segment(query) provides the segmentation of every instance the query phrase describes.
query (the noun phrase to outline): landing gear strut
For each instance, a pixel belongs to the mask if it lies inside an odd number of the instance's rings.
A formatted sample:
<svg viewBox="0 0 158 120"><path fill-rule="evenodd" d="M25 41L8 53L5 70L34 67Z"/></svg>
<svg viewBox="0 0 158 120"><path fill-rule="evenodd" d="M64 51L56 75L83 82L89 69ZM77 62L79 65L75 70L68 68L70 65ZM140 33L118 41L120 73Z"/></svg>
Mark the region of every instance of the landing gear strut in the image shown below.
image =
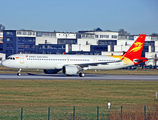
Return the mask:
<svg viewBox="0 0 158 120"><path fill-rule="evenodd" d="M21 74L21 69L18 69L17 77L18 76L22 75Z"/></svg>

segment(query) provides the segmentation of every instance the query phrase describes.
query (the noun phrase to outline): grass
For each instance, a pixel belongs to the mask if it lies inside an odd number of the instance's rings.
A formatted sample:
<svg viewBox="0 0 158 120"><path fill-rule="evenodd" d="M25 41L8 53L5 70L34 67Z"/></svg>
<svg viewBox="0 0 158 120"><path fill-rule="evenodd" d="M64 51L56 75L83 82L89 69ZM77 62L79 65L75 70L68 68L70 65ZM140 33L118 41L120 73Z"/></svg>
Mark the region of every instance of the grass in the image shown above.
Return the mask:
<svg viewBox="0 0 158 120"><path fill-rule="evenodd" d="M76 106L76 119L96 119L96 106L101 106L99 111L100 113L100 120L108 117L111 119L121 119L120 112L120 106L148 106L155 105L157 110L158 103L155 99L155 92L157 92L158 85L158 81L124 81L110 80L112 81L96 80L0 80L0 119L8 120L13 119L20 119L20 108L24 106L24 119L47 119L47 112L49 105L51 108L51 119L72 119L72 106ZM85 71L85 73L98 74L130 74L135 75L139 74L144 75L148 74L151 75L158 75L158 70L121 70L99 71L95 71ZM139 109L143 110L142 107L131 112L123 107L122 119L133 119L141 117L144 120L144 114L140 113ZM11 73L16 74L18 70L0 67L0 73ZM22 74L25 74L29 72L37 74L43 74L43 70L22 70ZM157 119L157 115L155 118L155 110L153 110L145 116ZM111 111L107 112L107 103L111 101L112 107ZM114 107L119 106L118 109Z"/></svg>
<svg viewBox="0 0 158 120"><path fill-rule="evenodd" d="M126 120L158 120L158 116L157 112L158 110L158 106L156 105L152 105L154 106L144 106L144 108L139 106L136 107L135 105L135 107L125 108L122 109L122 113L119 111L110 111L110 114L108 116L109 119L112 120L121 120L119 119Z"/></svg>
<svg viewBox="0 0 158 120"><path fill-rule="evenodd" d="M0 80L0 106L1 108L12 107L36 107L59 106L105 106L109 101L113 105L141 105L151 105L157 103L155 100L155 92L157 92L158 85L156 81L111 81L83 80Z"/></svg>

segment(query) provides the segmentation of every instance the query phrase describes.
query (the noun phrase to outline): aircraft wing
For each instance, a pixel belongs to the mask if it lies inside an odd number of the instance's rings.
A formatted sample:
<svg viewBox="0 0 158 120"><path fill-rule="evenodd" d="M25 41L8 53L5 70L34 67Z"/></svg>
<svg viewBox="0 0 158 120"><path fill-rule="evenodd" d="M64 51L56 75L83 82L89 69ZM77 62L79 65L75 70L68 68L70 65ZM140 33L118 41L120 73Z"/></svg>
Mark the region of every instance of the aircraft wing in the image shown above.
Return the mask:
<svg viewBox="0 0 158 120"><path fill-rule="evenodd" d="M112 61L104 62L90 63L78 64L74 64L80 66L81 68L91 66L96 66L100 64L101 65L107 65L109 63L114 63L121 62L123 60L119 60L115 61Z"/></svg>

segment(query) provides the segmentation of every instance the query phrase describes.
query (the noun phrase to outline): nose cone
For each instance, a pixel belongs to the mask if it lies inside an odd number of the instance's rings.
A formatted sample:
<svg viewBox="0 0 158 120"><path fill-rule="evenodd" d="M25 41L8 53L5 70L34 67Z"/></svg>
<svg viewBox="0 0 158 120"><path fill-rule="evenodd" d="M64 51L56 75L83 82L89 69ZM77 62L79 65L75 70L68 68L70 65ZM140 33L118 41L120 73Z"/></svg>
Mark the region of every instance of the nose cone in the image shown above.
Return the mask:
<svg viewBox="0 0 158 120"><path fill-rule="evenodd" d="M6 60L2 61L1 65L5 67L12 68L14 68L14 64L16 63L9 61L11 60Z"/></svg>
<svg viewBox="0 0 158 120"><path fill-rule="evenodd" d="M4 65L2 63L5 61L2 61L1 64L2 67Z"/></svg>
<svg viewBox="0 0 158 120"><path fill-rule="evenodd" d="M1 62L1 65L5 67L7 67L7 60L6 62L5 60Z"/></svg>

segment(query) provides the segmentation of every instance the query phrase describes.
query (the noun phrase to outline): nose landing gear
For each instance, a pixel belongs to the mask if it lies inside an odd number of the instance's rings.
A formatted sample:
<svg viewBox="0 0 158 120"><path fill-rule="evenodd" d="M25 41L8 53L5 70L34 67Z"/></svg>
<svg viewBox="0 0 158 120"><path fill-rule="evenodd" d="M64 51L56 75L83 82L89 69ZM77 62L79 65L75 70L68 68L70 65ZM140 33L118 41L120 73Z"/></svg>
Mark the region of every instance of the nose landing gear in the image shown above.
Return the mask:
<svg viewBox="0 0 158 120"><path fill-rule="evenodd" d="M21 69L18 69L17 77L18 76L22 75L21 74Z"/></svg>

